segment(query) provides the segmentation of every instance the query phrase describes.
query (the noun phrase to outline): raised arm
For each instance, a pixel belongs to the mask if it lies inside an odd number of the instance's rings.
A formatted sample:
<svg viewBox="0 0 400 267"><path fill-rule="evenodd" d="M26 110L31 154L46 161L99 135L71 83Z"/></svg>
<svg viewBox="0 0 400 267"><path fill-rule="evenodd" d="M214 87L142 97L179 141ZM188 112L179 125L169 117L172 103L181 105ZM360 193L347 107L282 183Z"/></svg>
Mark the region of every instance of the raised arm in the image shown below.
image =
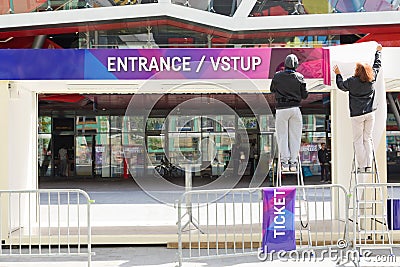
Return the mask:
<svg viewBox="0 0 400 267"><path fill-rule="evenodd" d="M339 69L339 68L336 64L333 69L336 75L336 83L338 88L344 91L348 91L349 89L348 83L346 79L346 81L344 81Z"/></svg>
<svg viewBox="0 0 400 267"><path fill-rule="evenodd" d="M381 54L382 46L379 44L376 49L374 63L372 69L373 67L374 75L374 80L372 81L375 81L378 75L381 65Z"/></svg>
<svg viewBox="0 0 400 267"><path fill-rule="evenodd" d="M306 82L304 80L304 76L300 74L298 79L300 83L300 87L301 97L302 99L306 99L308 96L308 92L306 88Z"/></svg>

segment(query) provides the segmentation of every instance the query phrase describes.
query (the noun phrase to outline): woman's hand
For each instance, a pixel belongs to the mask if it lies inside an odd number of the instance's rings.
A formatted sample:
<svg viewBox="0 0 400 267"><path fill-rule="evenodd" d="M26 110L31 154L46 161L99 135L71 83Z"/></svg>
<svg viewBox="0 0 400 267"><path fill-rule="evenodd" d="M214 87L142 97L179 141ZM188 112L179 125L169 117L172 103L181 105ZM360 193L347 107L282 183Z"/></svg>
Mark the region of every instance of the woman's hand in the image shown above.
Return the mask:
<svg viewBox="0 0 400 267"><path fill-rule="evenodd" d="M381 51L382 49L382 45L380 44L379 43L376 49L377 51Z"/></svg>
<svg viewBox="0 0 400 267"><path fill-rule="evenodd" d="M333 70L336 75L341 74L338 66L336 64L333 68Z"/></svg>

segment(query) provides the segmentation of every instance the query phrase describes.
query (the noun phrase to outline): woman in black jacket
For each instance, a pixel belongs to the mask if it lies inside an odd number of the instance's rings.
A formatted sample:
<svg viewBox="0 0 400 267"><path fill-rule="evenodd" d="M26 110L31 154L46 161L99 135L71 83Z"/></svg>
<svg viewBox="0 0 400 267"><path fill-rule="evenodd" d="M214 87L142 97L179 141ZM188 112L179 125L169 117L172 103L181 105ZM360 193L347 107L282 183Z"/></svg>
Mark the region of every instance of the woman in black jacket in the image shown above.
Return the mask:
<svg viewBox="0 0 400 267"><path fill-rule="evenodd" d="M354 148L358 166L358 172L371 172L372 160L372 134L375 118L374 112L376 108L374 105L375 91L374 84L381 66L381 54L382 46L378 45L376 49L374 63L372 67L368 64L356 63L356 67L354 75L345 80L343 78L337 65L334 66L334 71L336 75L336 83L339 89L349 92L349 104L351 121L352 123Z"/></svg>

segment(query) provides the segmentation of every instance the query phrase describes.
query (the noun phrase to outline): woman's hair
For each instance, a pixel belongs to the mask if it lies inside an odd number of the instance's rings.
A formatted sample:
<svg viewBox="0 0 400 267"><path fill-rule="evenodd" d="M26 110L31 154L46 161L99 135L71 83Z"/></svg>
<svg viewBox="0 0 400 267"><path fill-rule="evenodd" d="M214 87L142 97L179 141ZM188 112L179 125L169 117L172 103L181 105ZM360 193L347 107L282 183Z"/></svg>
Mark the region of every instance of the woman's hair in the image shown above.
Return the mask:
<svg viewBox="0 0 400 267"><path fill-rule="evenodd" d="M362 82L372 82L374 78L374 73L372 68L370 65L366 63L367 64L356 63L356 67L354 76L359 78Z"/></svg>

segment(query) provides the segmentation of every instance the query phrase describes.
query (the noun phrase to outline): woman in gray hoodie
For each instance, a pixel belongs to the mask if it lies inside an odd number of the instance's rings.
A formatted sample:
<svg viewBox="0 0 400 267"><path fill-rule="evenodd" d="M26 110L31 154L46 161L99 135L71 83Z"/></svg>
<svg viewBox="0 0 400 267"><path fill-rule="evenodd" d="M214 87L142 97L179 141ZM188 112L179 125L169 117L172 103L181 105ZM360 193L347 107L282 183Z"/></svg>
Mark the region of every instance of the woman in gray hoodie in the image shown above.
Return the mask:
<svg viewBox="0 0 400 267"><path fill-rule="evenodd" d="M276 104L276 113L275 124L277 137L278 147L281 159L281 167L283 172L293 172L297 171L298 157L301 143L302 125L302 115L300 109L300 103L302 99L306 99L308 95L303 75L295 70L297 69L299 62L295 54L289 54L285 60L285 69L276 73L275 74L271 82L270 91L275 94Z"/></svg>

